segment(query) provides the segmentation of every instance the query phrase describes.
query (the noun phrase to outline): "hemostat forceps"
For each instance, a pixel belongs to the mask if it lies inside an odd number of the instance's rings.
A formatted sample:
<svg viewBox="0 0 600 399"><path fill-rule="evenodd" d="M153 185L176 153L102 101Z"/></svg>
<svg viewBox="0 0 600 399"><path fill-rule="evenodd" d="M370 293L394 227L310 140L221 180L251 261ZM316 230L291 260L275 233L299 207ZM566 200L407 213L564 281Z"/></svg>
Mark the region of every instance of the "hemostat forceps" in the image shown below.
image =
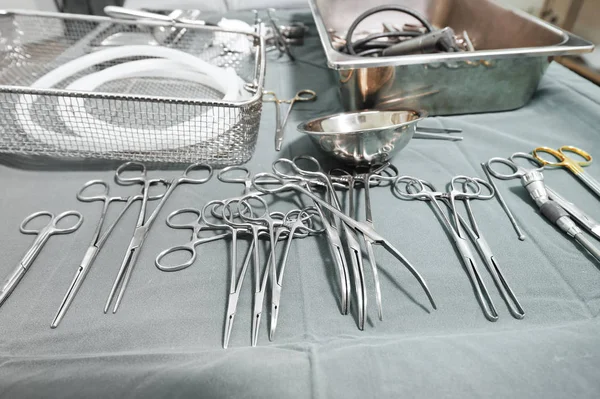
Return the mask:
<svg viewBox="0 0 600 399"><path fill-rule="evenodd" d="M402 262L418 281L425 292L433 308L437 308L427 285L422 277L418 272L398 250L386 239L365 223L359 222L339 210L330 204L303 187L293 182L289 182L271 173L258 173L253 180L253 185L257 190L273 194L293 190L301 193L312 199L348 225L352 228L373 239L377 244L381 245L396 258ZM265 186L260 182L264 179L279 179L279 185L268 184Z"/></svg>
<svg viewBox="0 0 600 399"><path fill-rule="evenodd" d="M118 183L123 185L140 184L143 186L142 193L142 202L135 230L116 278L111 290L104 308L104 312L107 312L116 294L117 290L120 285L120 290L114 304L113 313L117 311L131 276L136 262L146 238L154 221L170 196L179 184L201 184L206 182L212 177L212 168L207 165L196 163L189 166L180 177L172 179L168 184L168 187L162 198L152 213L146 217L150 185L155 182L165 182L161 179L155 180L148 179L145 165L140 163L132 162L127 162L117 169L115 177ZM188 176L193 170L202 170L207 172L207 176L200 178L193 178ZM124 177L123 174L126 169L133 169L140 170L140 175L132 177Z"/></svg>
<svg viewBox="0 0 600 399"><path fill-rule="evenodd" d="M356 214L354 194L355 183L360 182L364 188L365 198L364 202L365 210L365 223L373 229L374 227L371 206L371 202L370 187L372 182L393 181L397 176L397 169L388 162L378 166L371 166L363 173L354 172L350 173L341 169L335 169L330 172L331 177L338 183L344 182L348 184L349 215L354 218ZM368 258L371 268L374 280L377 307L379 320L383 320L382 311L382 300L379 276L373 248L374 240L366 235L363 235ZM389 168L394 174L386 177L381 174ZM367 299L365 294L364 305L365 318L366 316L366 303ZM335 176L331 175L336 172Z"/></svg>
<svg viewBox="0 0 600 399"><path fill-rule="evenodd" d="M350 286L349 271L337 223L327 218L318 202L313 201L324 227L329 248L338 273L339 279L341 313L345 315L348 311L350 296ZM323 180L329 179L321 170L317 160L311 157L306 156L296 157L294 161L284 158L279 159L273 163L273 170L276 175L281 178L294 181L301 185L310 192L313 193L312 185L316 183L323 184ZM306 175L306 171L298 166L297 162L303 159L313 163L317 167L318 175L323 178L318 182ZM291 171L285 171L281 169L287 165ZM260 184L268 184L268 181L264 180Z"/></svg>
<svg viewBox="0 0 600 399"><path fill-rule="evenodd" d="M480 305L486 318L491 321L497 321L498 314L475 262L475 257L468 244L465 234L459 221L462 217L457 212L455 203L456 199L477 198L481 195L481 186L478 181L466 176L456 176L452 179L450 192L438 192L431 183L409 176L401 176L394 182L394 188L401 197L409 199L428 200L433 206L434 211L442 221L453 241L468 275ZM459 190L454 185L458 183L474 184L477 190L472 193ZM438 199L446 203L450 209L453 222L450 221L440 206ZM400 184L406 184L406 191L400 190Z"/></svg>
<svg viewBox="0 0 600 399"><path fill-rule="evenodd" d="M98 223L90 244L59 307L54 319L51 324L51 328L56 328L64 317L85 279L97 257L101 249L121 218L135 201L142 199L142 195L138 195L125 197L113 197L109 196L109 187L107 183L101 180L93 180L84 184L77 194L77 199L83 202L103 201L103 205ZM126 203L114 221L109 225L103 235L101 233L110 204L117 201ZM84 193L94 186L100 186L104 189L102 193L94 195L87 195ZM147 198L150 200L160 199L163 195L160 195Z"/></svg>

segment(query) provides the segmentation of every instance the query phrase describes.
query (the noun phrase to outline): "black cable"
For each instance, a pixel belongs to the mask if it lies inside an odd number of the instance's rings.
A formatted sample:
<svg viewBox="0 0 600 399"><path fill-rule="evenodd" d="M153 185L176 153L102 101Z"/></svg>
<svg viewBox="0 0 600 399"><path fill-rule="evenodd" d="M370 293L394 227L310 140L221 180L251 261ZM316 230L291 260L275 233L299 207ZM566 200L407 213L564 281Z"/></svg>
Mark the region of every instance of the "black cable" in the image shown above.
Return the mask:
<svg viewBox="0 0 600 399"><path fill-rule="evenodd" d="M383 51L384 48L373 48L371 49L365 50L358 53L357 56L362 56L377 55L381 55Z"/></svg>
<svg viewBox="0 0 600 399"><path fill-rule="evenodd" d="M397 5L389 4L391 5L384 5L372 8L364 12L357 18L354 21L347 32L346 39L346 49L349 54L357 55L352 40L352 36L356 28L363 20L372 15L385 11L398 11L410 15L420 21L427 31L430 32L434 30L433 26L426 20L426 18L417 12L409 8Z"/></svg>
<svg viewBox="0 0 600 399"><path fill-rule="evenodd" d="M351 44L355 53L357 52L371 41L382 38L399 37L416 37L421 35L421 32L411 31L393 31L389 32L384 32L374 33L369 35L362 39L356 41Z"/></svg>

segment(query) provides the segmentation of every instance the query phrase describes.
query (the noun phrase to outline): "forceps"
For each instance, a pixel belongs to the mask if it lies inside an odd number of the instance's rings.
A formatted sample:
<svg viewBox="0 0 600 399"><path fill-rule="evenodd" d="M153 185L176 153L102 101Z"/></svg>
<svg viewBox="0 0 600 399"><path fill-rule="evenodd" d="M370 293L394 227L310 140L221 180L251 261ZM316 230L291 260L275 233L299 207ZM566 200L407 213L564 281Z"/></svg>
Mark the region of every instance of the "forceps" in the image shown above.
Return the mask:
<svg viewBox="0 0 600 399"><path fill-rule="evenodd" d="M194 208L183 208L175 211L168 215L166 222L168 226L174 229L185 229L192 230L192 235L191 239L188 243L181 245L177 245L167 249L158 254L155 260L155 264L157 268L163 271L177 271L182 270L192 265L197 258L197 247L202 244L230 237L231 233L216 234L209 237L200 237L200 233L207 230L214 231L222 228L209 227L203 222L201 211ZM164 257L175 252L189 252L190 258L186 261L176 265L166 265L161 262ZM173 220L182 214L191 214L195 216L194 220L190 222L177 222Z"/></svg>
<svg viewBox="0 0 600 399"><path fill-rule="evenodd" d="M316 100L317 96L316 91L305 89L297 92L293 98L288 100L279 100L273 92L268 91L263 93L273 96L273 100L265 100L268 101L274 101L276 108L276 120L275 147L276 151L280 151L282 146L285 126L292 110L296 102L307 102ZM289 107L282 121L280 118L280 112L281 114L280 105L283 103L289 104Z"/></svg>
<svg viewBox="0 0 600 399"><path fill-rule="evenodd" d="M486 318L491 321L497 321L498 314L476 264L474 255L469 246L459 219L463 219L458 213L455 203L457 199L478 198L481 194L481 185L473 178L465 176L453 176L450 186L450 192L437 192L431 183L409 176L399 176L394 184L394 188L399 195L407 199L428 200L433 206L434 211L442 221L446 229L450 235L460 256L476 294L477 299ZM473 194L457 189L455 185L460 182L474 184L477 189ZM449 207L453 224L448 218L440 206L438 198L447 203ZM399 183L407 184L406 192L400 189ZM410 188L416 188L416 192L411 192Z"/></svg>
<svg viewBox="0 0 600 399"><path fill-rule="evenodd" d="M109 196L109 187L107 183L101 180L93 180L84 184L76 195L77 199L83 202L103 201L103 205L99 220L91 242L58 309L54 319L51 324L51 328L56 328L64 317L85 279L102 247L119 221L132 204L136 201L142 199L142 195L138 195L125 197L117 197ZM112 223L108 227L102 236L101 233L110 204L117 201L120 202L125 202L125 205ZM85 192L93 186L99 186L103 188L103 192L95 195L86 195ZM149 197L149 200L161 199L162 194L154 197Z"/></svg>
<svg viewBox="0 0 600 399"><path fill-rule="evenodd" d="M312 199L348 225L352 228L373 239L377 244L381 245L391 254L403 263L405 266L417 280L425 292L433 308L437 308L430 291L426 283L423 278L407 259L386 239L365 223L357 221L351 217L345 214L324 200L320 198L305 188L296 183L287 181L272 173L259 173L253 177L253 186L258 190L266 193L275 194L287 191L293 190L303 194ZM271 188L263 187L261 181L266 178L279 180L279 185Z"/></svg>
<svg viewBox="0 0 600 399"><path fill-rule="evenodd" d="M365 173L357 173L356 169L352 174L342 169L335 169L329 173L341 173L341 175L336 175L339 181L346 181L348 185L349 211L350 216L355 217L354 194L354 188L355 182L359 182L363 185L365 194L365 223L373 229L374 227L371 206L370 186L372 178L377 177L378 182L385 180L390 181L397 178L398 170L388 162L378 166L370 166ZM363 235L369 261L372 271L374 280L377 306L379 319L382 320L382 300L380 284L373 246L374 242L372 238ZM388 168L393 171L394 176L387 177L381 174ZM365 313L366 311L366 297L365 299Z"/></svg>
<svg viewBox="0 0 600 399"><path fill-rule="evenodd" d="M67 211L55 216L51 213L47 211L40 211L27 216L22 222L19 229L22 234L36 234L37 236L32 245L17 266L4 281L0 289L0 306L4 303L14 290L31 266L50 236L60 234L68 234L77 230L83 222L83 216L78 211ZM41 216L49 216L50 219L45 227L38 229L27 228L28 223ZM77 222L70 227L62 228L58 227L58 223L69 216L73 216L77 217Z"/></svg>
<svg viewBox="0 0 600 399"><path fill-rule="evenodd" d="M139 184L143 185L142 194L142 202L135 230L116 278L111 290L104 308L106 314L120 285L120 290L114 304L113 313L117 311L127 286L132 274L133 269L152 224L167 200L179 184L201 184L207 182L212 176L212 169L210 166L198 163L194 163L187 168L180 177L170 180L167 184L168 188L152 213L146 218L147 205L149 198L149 189L151 184L158 182L164 182L164 179L148 179L145 165L137 162L128 162L118 167L115 176L116 181L120 184L126 185ZM208 171L208 176L201 178L192 178L187 175L194 170L199 170ZM140 169L140 175L132 177L124 177L123 174L127 169Z"/></svg>
<svg viewBox="0 0 600 399"><path fill-rule="evenodd" d="M236 226L248 228L252 233L254 243L254 285L254 309L252 323L252 346L256 346L258 338L258 334L262 313L266 288L266 283L270 269L277 269L276 250L276 231L275 227L279 224L269 213L268 207L265 200L261 197L250 194L240 200L236 200L238 207L238 212L242 221ZM268 234L270 245L270 255L261 277L260 265L259 248L258 242L260 233L266 229ZM230 219L227 219L227 214L232 215L234 214L230 207L231 201L227 200L223 206L223 217L226 223L231 223ZM255 216L254 211L254 207L250 200L257 202L265 209L261 216Z"/></svg>
<svg viewBox="0 0 600 399"><path fill-rule="evenodd" d="M218 200L214 200L206 203L201 212L201 218L205 225L218 229L229 229L232 236L229 279L230 285L227 305L226 318L223 339L223 348L227 349L239 300L239 296L249 263L253 256L254 252L254 248L258 243L252 240L240 272L238 274L237 259L237 243L238 235L249 231L244 227L240 227L232 222L225 222L228 218L222 213L221 218L224 222L223 224L214 223L207 219L206 212L210 209L213 215L215 206L219 206L223 207L223 212L226 212L224 205L226 201ZM233 217L234 215L228 216Z"/></svg>
<svg viewBox="0 0 600 399"><path fill-rule="evenodd" d="M280 302L284 272L291 246L292 240L298 236L303 237L309 234L319 234L325 229L319 230L309 227L306 222L312 218L314 214L309 213L310 209L295 209L286 213L283 219L283 225L284 229L280 229L276 234L278 240L282 232L287 232L287 237L279 269L273 267L271 275L272 280L271 285L272 289L271 304L271 318L269 339L273 340L277 324L280 307ZM320 212L313 208L319 216Z"/></svg>
<svg viewBox="0 0 600 399"><path fill-rule="evenodd" d="M590 154L583 150L573 146L562 146L557 150L547 147L539 147L533 150L533 156L542 166L557 167L562 167L566 168L578 178L591 190L597 195L600 196L600 183L594 178L589 175L584 171L583 167L591 164L593 159ZM540 153L546 153L552 155L557 161L553 162L545 160L540 155ZM576 154L582 157L585 161L576 161L569 157L566 153L571 153Z"/></svg>
<svg viewBox="0 0 600 399"><path fill-rule="evenodd" d="M350 290L349 271L341 240L337 223L326 218L324 213L318 202L314 202L315 207L324 226L329 248L337 269L340 282L340 302L342 314L347 314L350 300ZM305 160L312 163L316 167L317 171L313 173L307 173L313 177L315 173L324 180L328 180L327 176L323 173L317 160L309 156L299 156L292 160L281 158L274 162L272 167L275 174L282 178L296 181L309 191L312 192L312 185L316 182L306 176L306 171L298 166L297 162L301 160ZM286 165L290 167L294 173L293 175L282 171L279 165ZM261 179L261 184L267 184L269 183Z"/></svg>
<svg viewBox="0 0 600 399"><path fill-rule="evenodd" d="M518 152L513 154L508 158L495 157L490 159L487 163L488 169L491 174L497 178L503 180L520 179L525 185L527 176L533 172L541 173L543 169L543 165L537 168L525 168L518 164L516 160L520 158L534 163L539 164L538 160L530 154ZM558 203L564 209L582 226L592 235L600 241L600 224L575 205L565 199L549 186L544 184L545 189L550 199ZM507 174L496 171L493 167L496 164L502 164L511 168L512 172Z"/></svg>

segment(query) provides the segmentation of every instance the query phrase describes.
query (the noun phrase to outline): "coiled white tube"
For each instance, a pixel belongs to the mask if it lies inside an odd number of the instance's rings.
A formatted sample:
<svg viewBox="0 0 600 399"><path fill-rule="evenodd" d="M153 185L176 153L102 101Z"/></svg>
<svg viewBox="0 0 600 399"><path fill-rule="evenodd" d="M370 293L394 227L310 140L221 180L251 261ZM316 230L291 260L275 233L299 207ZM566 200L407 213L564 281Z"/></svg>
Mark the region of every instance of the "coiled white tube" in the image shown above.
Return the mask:
<svg viewBox="0 0 600 399"><path fill-rule="evenodd" d="M18 122L28 135L47 144L70 150L97 151L151 151L174 148L196 144L226 132L231 127L229 122L236 119L237 109L231 108L229 118L213 114L213 108L185 122L163 129L129 128L110 124L96 118L85 111L84 99L77 97L60 97L58 111L61 118L74 135L61 134L47 130L35 124L31 117L30 107L38 98L33 95L21 95L16 106ZM39 89L50 88L71 76L97 64L121 58L141 56L152 57L163 57L168 59L151 59L126 62L86 76L75 81L68 86L67 90L92 90L108 81L136 77L163 77L188 80L202 84L224 93L223 100L228 101L242 100L244 96L243 82L232 68L219 68L185 52L162 47L136 45L112 48L89 54L67 63L38 79L32 86Z"/></svg>

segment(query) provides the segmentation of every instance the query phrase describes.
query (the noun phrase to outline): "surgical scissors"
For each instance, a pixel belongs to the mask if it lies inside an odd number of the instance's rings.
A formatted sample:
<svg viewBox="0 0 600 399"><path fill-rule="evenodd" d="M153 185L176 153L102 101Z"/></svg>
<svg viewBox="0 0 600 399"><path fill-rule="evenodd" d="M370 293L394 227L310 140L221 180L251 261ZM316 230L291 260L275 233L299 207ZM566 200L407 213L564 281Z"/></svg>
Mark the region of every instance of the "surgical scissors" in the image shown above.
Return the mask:
<svg viewBox="0 0 600 399"><path fill-rule="evenodd" d="M527 177L533 172L541 173L544 167L532 168L528 169L518 164L516 160L520 158L539 165L539 161L533 156L527 153L518 152L513 154L508 158L495 157L488 160L487 165L489 171L492 175L501 180L520 179L524 186L527 182ZM564 198L548 185L544 184L545 189L550 199L555 201L573 217L582 226L592 235L600 241L600 224L590 216L588 215L575 205ZM513 172L507 174L496 171L491 165L502 164L508 166Z"/></svg>
<svg viewBox="0 0 600 399"><path fill-rule="evenodd" d="M104 308L104 313L107 312L120 285L120 290L114 304L113 313L116 313L120 304L138 258L142 247L153 223L164 205L175 189L181 184L202 184L208 181L212 176L213 171L211 167L207 165L199 163L192 164L185 169L181 176L170 180L167 184L168 188L152 213L147 217L146 213L149 196L149 191L150 185L154 182L165 182L164 179L148 179L145 165L137 162L128 162L118 167L115 176L117 183L125 185L138 184L142 184L142 202L135 230L116 278L111 290ZM190 172L198 170L205 171L208 173L206 177L198 178L189 177ZM140 176L127 177L123 176L124 172L129 169L140 169Z"/></svg>
<svg viewBox="0 0 600 399"><path fill-rule="evenodd" d="M340 236L338 227L336 222L327 219L321 207L318 202L313 201L315 207L324 226L329 248L333 259L337 269L340 282L340 297L341 313L345 315L348 311L350 297L350 290L349 271ZM289 180L296 181L309 191L313 192L312 187L317 181L306 176L306 171L298 166L297 162L301 160L305 160L312 163L316 168L323 180L327 180L327 176L323 173L317 160L309 156L300 156L292 160L285 158L281 158L274 162L272 166L273 172L279 177ZM279 165L288 165L291 171L283 171ZM265 185L265 180L260 183ZM318 184L323 184L321 180Z"/></svg>
<svg viewBox="0 0 600 399"><path fill-rule="evenodd" d="M294 182L290 182L272 173L259 173L254 176L253 181L253 185L257 190L272 194L293 190L303 194L312 199L344 222L353 229L357 230L373 239L377 244L381 245L396 258L402 262L405 266L417 280L425 292L433 308L437 308L430 291L424 279L406 258L386 239L365 223L357 221L339 210L307 189ZM279 185L271 188L262 186L261 180L266 178L279 180Z"/></svg>
<svg viewBox="0 0 600 399"><path fill-rule="evenodd" d="M533 156L542 166L555 167L562 167L566 168L578 178L590 189L597 195L600 196L600 183L594 178L589 175L584 171L583 167L591 164L593 159L591 155L582 149L572 146L562 146L557 150L547 147L538 147L533 150ZM548 161L541 157L539 153L544 153L552 155L557 161L554 162ZM566 153L572 153L582 157L585 161L577 161L568 156Z"/></svg>
<svg viewBox="0 0 600 399"><path fill-rule="evenodd" d="M63 234L68 234L77 230L82 225L83 217L78 211L67 211L55 216L51 213L47 211L40 211L27 216L22 222L19 229L22 234L36 234L37 236L32 245L14 270L9 275L2 284L0 291L0 307L4 303L14 290L31 266L47 241L52 235ZM27 225L33 220L41 216L49 216L50 219L45 227L38 229L27 228ZM72 226L63 228L58 227L59 222L70 216L77 217L77 221Z"/></svg>
<svg viewBox="0 0 600 399"><path fill-rule="evenodd" d="M478 301L486 318L491 321L497 321L498 314L476 264L474 256L468 244L459 219L462 219L456 209L456 199L478 198L481 194L481 185L473 178L465 176L456 176L452 178L450 185L450 191L444 192L438 192L431 183L411 176L399 176L394 184L394 189L401 197L413 200L426 200L433 204L432 208L440 219L453 240L455 247L459 253L474 290ZM459 183L474 184L477 190L472 193L457 189L455 185ZM445 202L449 206L453 223L448 218L440 206L438 198ZM407 184L406 191L400 189L400 183ZM416 192L411 192L411 189L416 186Z"/></svg>
<svg viewBox="0 0 600 399"><path fill-rule="evenodd" d="M142 195L137 195L124 197L120 196L110 196L108 183L101 180L91 180L84 184L80 190L76 194L77 199L83 202L89 202L102 201L103 205L98 223L90 244L79 266L51 324L51 328L56 328L64 317L90 270L104 244L120 220L133 203L138 200L142 199ZM101 234L109 207L112 202L125 202L125 205L115 219L108 227L105 232ZM93 195L85 193L95 186L100 186L104 191ZM149 197L149 200L160 199L163 195Z"/></svg>

